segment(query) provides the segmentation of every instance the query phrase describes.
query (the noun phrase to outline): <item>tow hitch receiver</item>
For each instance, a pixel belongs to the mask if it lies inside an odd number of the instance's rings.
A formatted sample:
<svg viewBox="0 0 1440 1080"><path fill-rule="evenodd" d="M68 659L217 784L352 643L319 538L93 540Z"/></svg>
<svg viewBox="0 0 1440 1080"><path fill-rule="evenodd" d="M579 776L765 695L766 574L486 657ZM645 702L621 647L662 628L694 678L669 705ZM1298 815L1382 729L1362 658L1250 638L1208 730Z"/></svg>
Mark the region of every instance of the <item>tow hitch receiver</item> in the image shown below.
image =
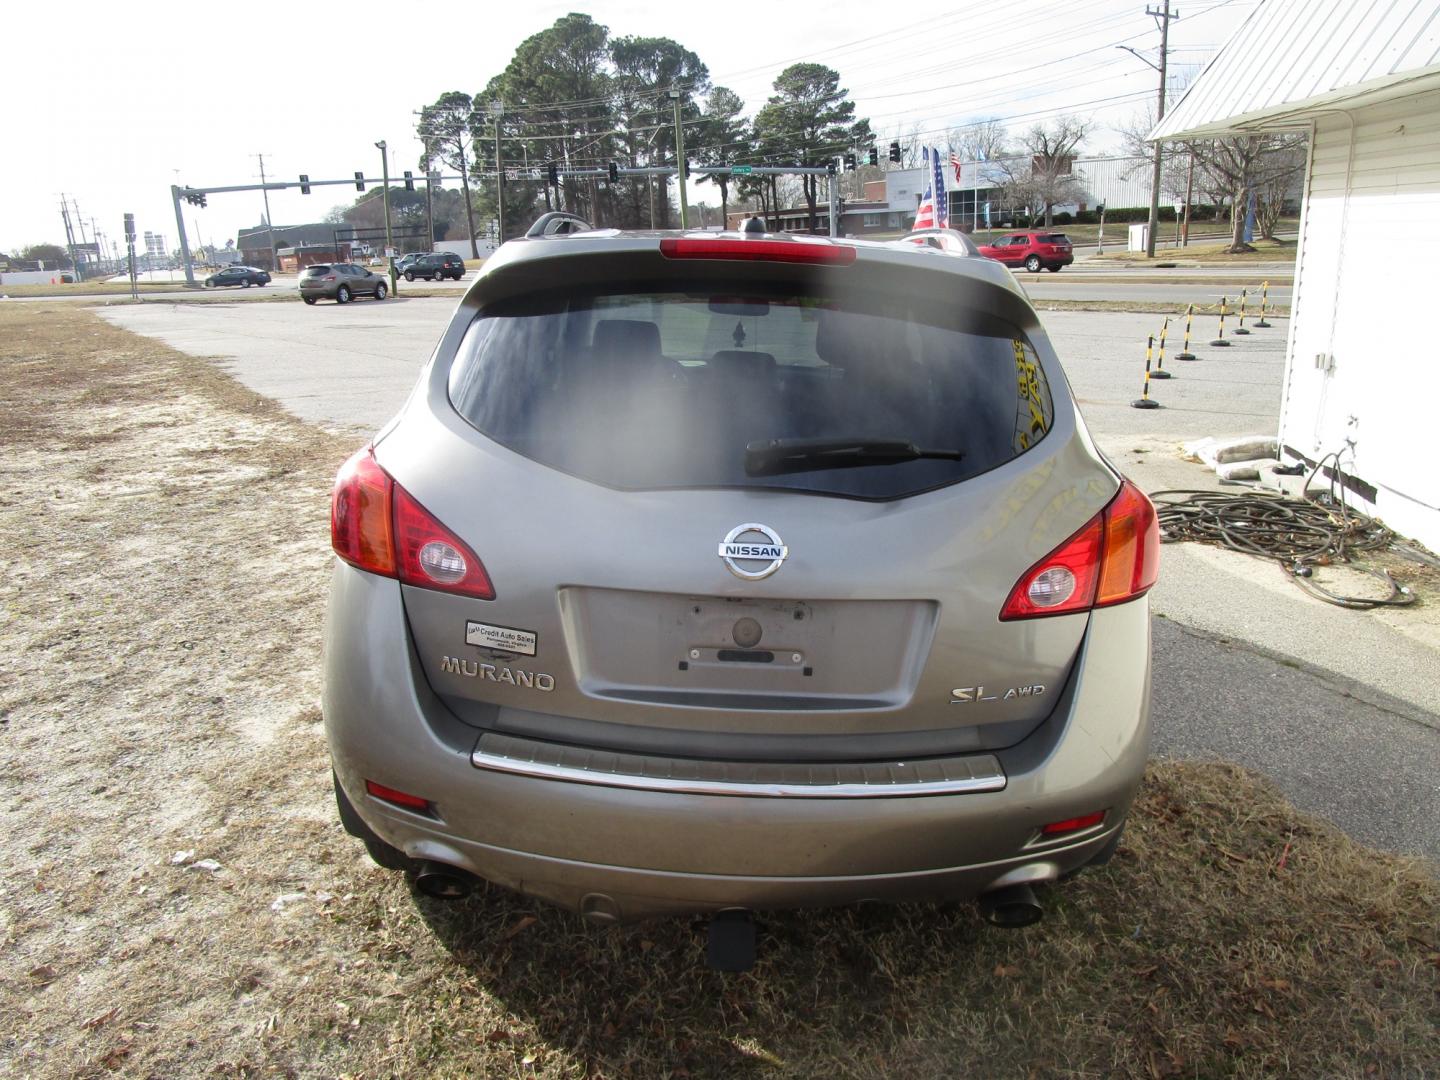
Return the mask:
<svg viewBox="0 0 1440 1080"><path fill-rule="evenodd" d="M708 925L707 964L713 970L724 972L745 972L753 967L756 957L756 929L751 912L739 909L730 909L715 913Z"/></svg>

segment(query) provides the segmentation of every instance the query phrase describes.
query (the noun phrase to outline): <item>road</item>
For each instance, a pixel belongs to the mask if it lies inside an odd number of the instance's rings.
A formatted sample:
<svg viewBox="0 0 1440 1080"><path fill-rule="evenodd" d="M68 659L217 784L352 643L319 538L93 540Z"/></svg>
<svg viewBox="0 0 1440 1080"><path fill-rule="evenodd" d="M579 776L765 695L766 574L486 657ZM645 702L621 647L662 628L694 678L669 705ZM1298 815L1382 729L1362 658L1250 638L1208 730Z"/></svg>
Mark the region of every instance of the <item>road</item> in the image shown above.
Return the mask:
<svg viewBox="0 0 1440 1080"><path fill-rule="evenodd" d="M1241 555L1188 544L1166 546L1160 583L1154 591L1156 752L1189 757L1219 756L1263 771L1300 807L1329 818L1358 838L1396 850L1440 859L1440 684L1434 679L1440 631L1411 613L1362 613L1331 607L1302 593L1273 566ZM386 422L407 396L455 305L449 298L405 298L345 305L156 303L103 309L108 319L194 354L212 357L247 385L314 423L355 431L357 441ZM1190 437L1274 432L1280 395L1286 319L1224 351L1197 345L1197 362L1166 361L1177 377L1151 386L1163 409L1144 411L1129 407L1141 390L1145 338L1160 329L1160 316L1118 313L1056 312L1043 316L1096 441L1146 491L1214 485L1213 476L1177 457L1175 446ZM1208 341L1212 320L1197 321L1195 341Z"/></svg>

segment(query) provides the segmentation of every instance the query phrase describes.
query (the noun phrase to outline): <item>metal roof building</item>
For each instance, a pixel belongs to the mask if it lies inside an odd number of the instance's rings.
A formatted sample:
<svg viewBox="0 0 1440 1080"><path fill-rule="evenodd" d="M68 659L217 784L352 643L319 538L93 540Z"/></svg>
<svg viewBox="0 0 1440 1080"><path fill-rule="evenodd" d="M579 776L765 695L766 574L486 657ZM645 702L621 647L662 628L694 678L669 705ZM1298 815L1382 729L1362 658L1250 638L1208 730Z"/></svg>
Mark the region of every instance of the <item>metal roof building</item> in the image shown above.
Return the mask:
<svg viewBox="0 0 1440 1080"><path fill-rule="evenodd" d="M1333 103L1349 109L1410 95L1440 85L1440 5L1433 0L1267 0L1256 9L1174 108L1151 133L1151 139L1194 138L1287 125L1306 127L1311 113Z"/></svg>
<svg viewBox="0 0 1440 1080"><path fill-rule="evenodd" d="M1433 363L1434 305L1440 286L1440 118L1440 0L1268 0L1254 12L1171 113L1151 133L1151 139L1199 139L1302 130L1310 135L1280 417L1280 440L1286 457L1311 464L1339 460L1349 497L1401 533L1440 549L1440 472L1435 469L1435 403L1440 400L1440 365Z"/></svg>

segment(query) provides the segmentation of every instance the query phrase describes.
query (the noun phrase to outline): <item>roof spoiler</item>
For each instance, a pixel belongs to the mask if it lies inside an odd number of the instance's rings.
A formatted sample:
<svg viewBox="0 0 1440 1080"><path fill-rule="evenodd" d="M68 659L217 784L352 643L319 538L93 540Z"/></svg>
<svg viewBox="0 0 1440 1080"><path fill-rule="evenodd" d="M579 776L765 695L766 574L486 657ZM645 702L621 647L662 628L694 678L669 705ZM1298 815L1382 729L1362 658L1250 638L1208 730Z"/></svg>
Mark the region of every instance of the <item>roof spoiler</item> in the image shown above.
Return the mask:
<svg viewBox="0 0 1440 1080"><path fill-rule="evenodd" d="M560 211L543 213L525 233L526 238L535 238L554 235L564 235L572 233L593 230L593 225L576 215Z"/></svg>

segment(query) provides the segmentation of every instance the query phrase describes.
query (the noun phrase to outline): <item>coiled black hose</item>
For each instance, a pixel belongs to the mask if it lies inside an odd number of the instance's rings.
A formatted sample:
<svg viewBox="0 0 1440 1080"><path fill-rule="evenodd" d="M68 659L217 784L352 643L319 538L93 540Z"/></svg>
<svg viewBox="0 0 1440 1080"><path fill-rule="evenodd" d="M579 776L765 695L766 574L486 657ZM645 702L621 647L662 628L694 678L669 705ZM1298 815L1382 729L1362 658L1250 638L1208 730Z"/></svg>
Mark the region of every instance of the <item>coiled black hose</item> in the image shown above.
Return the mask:
<svg viewBox="0 0 1440 1080"><path fill-rule="evenodd" d="M1356 555L1390 548L1396 535L1382 523L1348 508L1327 494L1319 499L1302 499L1260 492L1231 493L1199 490L1168 490L1150 494L1158 515L1162 542L1196 541L1275 560L1302 588L1321 599L1348 608L1363 609L1411 604L1418 598L1412 590L1395 582L1387 571L1356 562ZM1390 594L1382 597L1352 597L1337 594L1312 580L1312 568L1335 563L1346 563L1388 585Z"/></svg>

